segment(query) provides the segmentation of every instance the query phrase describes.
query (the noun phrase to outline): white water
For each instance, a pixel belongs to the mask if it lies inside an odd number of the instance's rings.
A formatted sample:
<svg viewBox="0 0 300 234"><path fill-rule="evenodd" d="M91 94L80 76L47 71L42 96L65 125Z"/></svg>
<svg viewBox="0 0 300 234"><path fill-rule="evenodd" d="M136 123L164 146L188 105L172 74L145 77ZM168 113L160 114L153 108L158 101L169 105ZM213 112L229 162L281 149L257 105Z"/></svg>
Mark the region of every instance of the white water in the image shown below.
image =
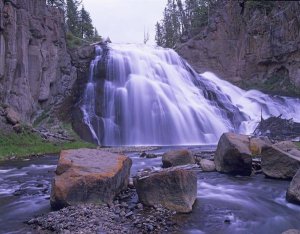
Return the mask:
<svg viewBox="0 0 300 234"><path fill-rule="evenodd" d="M274 115L283 114L283 117L300 121L300 99L277 97L271 97L255 90L246 92L238 88L208 72L201 75L196 74L190 66L173 50L142 45L122 44L110 44L108 58L103 59L101 47L96 47L97 56L91 64L91 70L90 79L86 87L83 106L84 120L97 142L104 145L185 145L216 144L222 133L232 131L248 134L252 133L261 117L261 111L264 118ZM100 102L104 111L102 116L96 115L97 99L95 70L100 62L105 62L107 67L107 74L104 83L104 100Z"/></svg>

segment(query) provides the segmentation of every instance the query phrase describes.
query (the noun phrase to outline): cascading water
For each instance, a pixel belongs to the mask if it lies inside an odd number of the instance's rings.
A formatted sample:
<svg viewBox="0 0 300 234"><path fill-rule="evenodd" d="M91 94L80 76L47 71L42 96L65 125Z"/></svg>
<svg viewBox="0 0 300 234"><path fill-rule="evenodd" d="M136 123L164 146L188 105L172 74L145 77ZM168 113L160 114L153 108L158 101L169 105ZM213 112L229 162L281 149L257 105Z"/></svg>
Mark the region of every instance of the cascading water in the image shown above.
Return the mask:
<svg viewBox="0 0 300 234"><path fill-rule="evenodd" d="M196 74L190 66L173 50L141 45L128 45L110 44L107 57L101 55L102 50L98 45L96 49L96 58L92 61L90 78L85 90L83 104L81 108L84 114L84 120L98 144L109 145L171 145L216 144L221 134L228 131L233 131L247 134L252 133L262 115L266 117L281 114L285 117L300 121L300 100L283 97L271 97L257 91L244 91L225 81L221 80L211 73L205 73L201 75ZM101 62L106 64L106 76L103 86L103 100L99 101L95 86L95 82L97 67ZM96 110L100 102L103 109L100 116Z"/></svg>

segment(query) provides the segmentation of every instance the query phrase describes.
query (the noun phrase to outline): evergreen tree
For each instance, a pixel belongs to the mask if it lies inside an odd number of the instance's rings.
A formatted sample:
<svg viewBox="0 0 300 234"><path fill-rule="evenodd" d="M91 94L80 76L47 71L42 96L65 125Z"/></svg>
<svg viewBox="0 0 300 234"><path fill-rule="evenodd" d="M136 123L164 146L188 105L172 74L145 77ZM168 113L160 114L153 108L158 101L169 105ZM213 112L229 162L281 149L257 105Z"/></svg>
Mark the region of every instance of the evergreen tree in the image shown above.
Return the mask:
<svg viewBox="0 0 300 234"><path fill-rule="evenodd" d="M73 35L77 37L81 37L81 33L80 26L81 22L80 21L80 15L78 9L81 3L81 1L77 0L66 0L66 8L67 6L66 12L66 16L67 20L66 21L68 29Z"/></svg>
<svg viewBox="0 0 300 234"><path fill-rule="evenodd" d="M65 0L47 0L47 3L48 5L58 7L64 9L65 5Z"/></svg>
<svg viewBox="0 0 300 234"><path fill-rule="evenodd" d="M80 29L81 27L81 38L86 39L92 39L94 36L94 28L92 24L92 21L90 15L85 9L86 8L82 7L80 16L81 22Z"/></svg>
<svg viewBox="0 0 300 234"><path fill-rule="evenodd" d="M163 27L158 21L155 27L156 28L156 32L155 39L157 45L160 46L164 47L165 46L164 37Z"/></svg>
<svg viewBox="0 0 300 234"><path fill-rule="evenodd" d="M94 31L93 42L98 42L102 41L102 37L98 34L98 32L96 28L94 28Z"/></svg>

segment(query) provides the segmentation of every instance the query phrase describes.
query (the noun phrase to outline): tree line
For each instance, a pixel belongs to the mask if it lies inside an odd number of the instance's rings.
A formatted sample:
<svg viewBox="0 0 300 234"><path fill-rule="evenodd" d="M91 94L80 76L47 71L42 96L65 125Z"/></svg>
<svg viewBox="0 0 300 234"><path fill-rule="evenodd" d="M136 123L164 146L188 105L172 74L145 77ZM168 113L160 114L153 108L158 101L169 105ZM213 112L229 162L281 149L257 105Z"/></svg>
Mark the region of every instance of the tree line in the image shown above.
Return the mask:
<svg viewBox="0 0 300 234"><path fill-rule="evenodd" d="M208 24L210 11L221 0L184 0L186 1L178 0L168 0L168 1L163 13L163 19L161 22L157 22L156 27L156 35L155 37L157 45L170 48L173 48L178 41L194 36L199 33L202 27Z"/></svg>
<svg viewBox="0 0 300 234"><path fill-rule="evenodd" d="M156 32L155 39L158 46L166 47L170 48L174 48L177 42L185 42L190 38L200 33L203 27L209 24L210 17L215 10L223 6L230 0L168 0L168 1L163 13L163 19L156 24ZM234 0L233 3L235 3L241 7L241 15L245 14L244 13L244 9L247 5L250 14L255 10L259 10L265 12L266 16L270 13L275 5L276 1L266 0Z"/></svg>
<svg viewBox="0 0 300 234"><path fill-rule="evenodd" d="M67 33L67 40L75 40L76 44L76 38L84 40L88 42L100 41L102 36L99 36L97 29L93 26L91 17L89 13L82 4L82 0L47 0L47 4L52 6L57 7L63 10L65 14ZM77 44L81 42L77 40Z"/></svg>

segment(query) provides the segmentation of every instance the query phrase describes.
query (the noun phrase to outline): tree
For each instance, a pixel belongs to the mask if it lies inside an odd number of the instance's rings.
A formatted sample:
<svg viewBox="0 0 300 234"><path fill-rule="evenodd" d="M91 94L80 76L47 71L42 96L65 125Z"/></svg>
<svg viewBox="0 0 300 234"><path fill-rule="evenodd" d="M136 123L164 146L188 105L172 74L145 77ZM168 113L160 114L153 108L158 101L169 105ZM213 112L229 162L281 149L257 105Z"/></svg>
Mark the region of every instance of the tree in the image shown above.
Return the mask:
<svg viewBox="0 0 300 234"><path fill-rule="evenodd" d="M48 5L58 7L64 9L65 5L65 0L47 0L47 3Z"/></svg>
<svg viewBox="0 0 300 234"><path fill-rule="evenodd" d="M156 32L155 39L157 45L160 46L164 47L165 46L164 37L163 27L158 21L155 27L156 28Z"/></svg>
<svg viewBox="0 0 300 234"><path fill-rule="evenodd" d="M81 22L80 26L81 32L81 38L86 39L92 39L94 36L94 29L90 15L85 9L82 5L82 7L80 16Z"/></svg>
<svg viewBox="0 0 300 234"><path fill-rule="evenodd" d="M77 0L66 0L66 8L67 6L66 12L66 16L67 20L66 21L68 29L74 36L79 37L81 36L80 23L80 15L78 9L81 3L81 1Z"/></svg>
<svg viewBox="0 0 300 234"><path fill-rule="evenodd" d="M148 44L146 43L149 41L150 35L149 37L149 33L148 29L147 32L144 28L144 44Z"/></svg>
<svg viewBox="0 0 300 234"><path fill-rule="evenodd" d="M98 42L102 41L102 37L98 34L98 32L96 28L94 28L94 31L93 42Z"/></svg>

